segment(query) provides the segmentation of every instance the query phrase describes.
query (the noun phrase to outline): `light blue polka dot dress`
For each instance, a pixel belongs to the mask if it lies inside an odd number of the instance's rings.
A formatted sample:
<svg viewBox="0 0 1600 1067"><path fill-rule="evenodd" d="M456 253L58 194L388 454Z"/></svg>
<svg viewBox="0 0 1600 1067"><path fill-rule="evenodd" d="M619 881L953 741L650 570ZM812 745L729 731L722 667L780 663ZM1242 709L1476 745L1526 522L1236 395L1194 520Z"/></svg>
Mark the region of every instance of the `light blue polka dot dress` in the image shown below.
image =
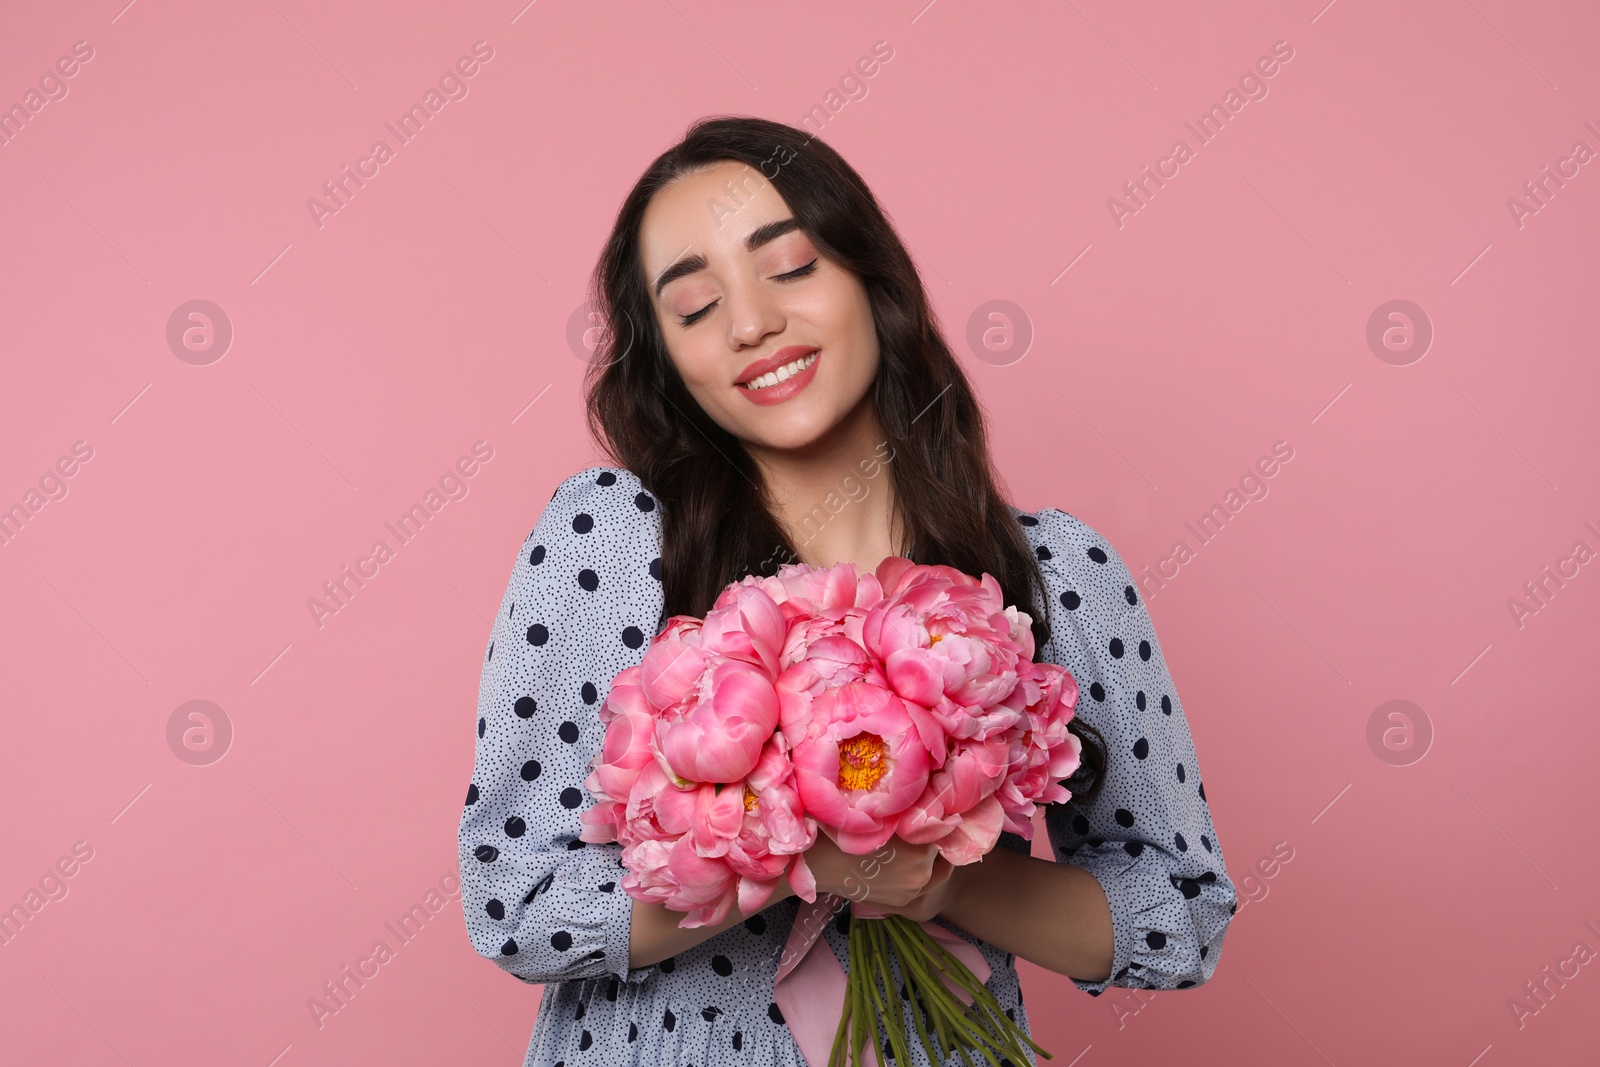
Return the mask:
<svg viewBox="0 0 1600 1067"><path fill-rule="evenodd" d="M591 467L562 481L518 553L482 667L473 773L459 827L462 904L473 948L522 982L543 984L542 1002L524 1063L528 1067L755 1064L807 1067L772 996L774 975L800 901L793 896L671 958L638 969L628 967L632 900L621 888L620 845L581 842L580 813L594 802L581 785L604 738L598 712L617 673L639 662L663 620L660 511L636 475L624 468ZM1210 815L1190 730L1146 609L1128 569L1108 541L1079 519L1052 507L1030 514L1012 507L1046 577L1051 638L1041 658L1070 669L1080 686L1076 716L1098 729L1108 745L1108 779L1095 801L1048 806L1044 817L1054 856L1094 873L1108 895L1116 949L1108 979L1072 982L1091 996L1111 985L1169 991L1198 985L1211 978L1237 901ZM1010 1016L1028 1026L1013 956L937 919L980 949L992 970L987 985ZM847 911L825 929L824 940L847 968ZM1028 842L1006 833L1000 846L1028 852ZM911 1042L917 1065L928 1063L918 1041Z"/></svg>

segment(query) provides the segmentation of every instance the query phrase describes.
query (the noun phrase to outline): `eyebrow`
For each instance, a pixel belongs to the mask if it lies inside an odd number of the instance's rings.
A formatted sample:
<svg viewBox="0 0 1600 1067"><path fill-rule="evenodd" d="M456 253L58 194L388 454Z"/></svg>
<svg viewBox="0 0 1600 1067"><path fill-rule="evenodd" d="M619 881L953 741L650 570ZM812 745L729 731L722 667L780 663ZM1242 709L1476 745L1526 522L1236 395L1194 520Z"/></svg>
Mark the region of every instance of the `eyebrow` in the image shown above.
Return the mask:
<svg viewBox="0 0 1600 1067"><path fill-rule="evenodd" d="M745 239L745 246L748 251L752 251L777 238L799 228L800 224L796 218L789 217L764 224L751 232ZM654 294L658 298L666 285L673 281L706 268L708 262L703 255L697 253L678 260L661 273L654 286Z"/></svg>

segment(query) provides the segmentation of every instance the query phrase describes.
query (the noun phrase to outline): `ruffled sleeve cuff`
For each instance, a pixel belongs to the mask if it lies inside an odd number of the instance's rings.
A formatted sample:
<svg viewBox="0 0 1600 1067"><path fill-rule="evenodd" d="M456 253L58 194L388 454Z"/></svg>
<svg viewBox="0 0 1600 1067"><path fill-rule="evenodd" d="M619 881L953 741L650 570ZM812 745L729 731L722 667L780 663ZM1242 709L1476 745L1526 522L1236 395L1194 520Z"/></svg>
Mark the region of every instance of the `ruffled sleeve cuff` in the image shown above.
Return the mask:
<svg viewBox="0 0 1600 1067"><path fill-rule="evenodd" d="M1110 843L1094 848L1085 845L1066 861L1090 871L1104 888L1112 917L1114 950L1110 974L1100 981L1072 980L1078 988L1097 997L1109 986L1171 990L1199 985L1210 979L1219 959L1222 936L1233 910L1231 883L1207 879L1174 879L1156 850L1145 848L1137 858L1130 857L1120 843ZM1218 922L1204 919L1215 912Z"/></svg>

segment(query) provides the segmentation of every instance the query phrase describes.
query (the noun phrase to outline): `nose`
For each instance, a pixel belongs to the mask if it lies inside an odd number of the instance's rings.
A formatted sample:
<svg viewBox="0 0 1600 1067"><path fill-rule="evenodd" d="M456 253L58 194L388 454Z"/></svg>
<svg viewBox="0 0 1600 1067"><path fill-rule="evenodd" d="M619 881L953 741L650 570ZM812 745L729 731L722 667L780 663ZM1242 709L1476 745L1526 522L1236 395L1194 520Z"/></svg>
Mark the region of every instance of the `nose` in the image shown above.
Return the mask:
<svg viewBox="0 0 1600 1067"><path fill-rule="evenodd" d="M759 346L767 337L782 332L786 321L775 295L763 289L759 282L747 279L734 287L726 294L731 347L746 348Z"/></svg>

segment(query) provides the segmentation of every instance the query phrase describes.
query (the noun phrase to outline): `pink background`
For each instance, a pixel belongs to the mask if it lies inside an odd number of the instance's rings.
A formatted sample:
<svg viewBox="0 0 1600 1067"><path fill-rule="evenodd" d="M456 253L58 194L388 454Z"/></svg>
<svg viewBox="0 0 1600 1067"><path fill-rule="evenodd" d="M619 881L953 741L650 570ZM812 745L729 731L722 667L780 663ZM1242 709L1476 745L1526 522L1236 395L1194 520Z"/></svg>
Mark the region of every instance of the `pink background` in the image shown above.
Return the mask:
<svg viewBox="0 0 1600 1067"><path fill-rule="evenodd" d="M21 902L79 841L92 855L0 950L7 1064L520 1064L540 997L471 951L455 898L320 1029L306 1003L440 882L454 887L457 821L470 775L479 666L515 552L560 479L598 461L579 420L582 355L567 338L597 251L629 184L697 116L749 112L797 124L881 40L894 54L817 130L863 173L913 247L942 321L994 421L997 461L1021 507L1064 507L1106 534L1138 574L1190 546L1146 592L1202 757L1208 796L1242 901L1214 981L1183 993L1082 995L1064 978L1021 963L1035 1030L1059 1063L1568 1064L1591 1054L1600 972L1574 945L1600 950L1593 659L1600 628L1600 562L1561 564L1579 540L1600 551L1595 279L1600 163L1590 162L1520 225L1506 202L1582 142L1600 151L1599 17L1591 4L1450 3L956 4L471 3L416 6L114 1L15 6L0 37L0 105L18 101L81 40L94 54L0 151L4 219L0 507L44 485L57 495L0 548L5 714L0 906ZM359 557L478 440L494 456L346 607L317 626L306 602ZM306 202L356 160L477 40L494 52L449 104L319 228ZM1294 53L1209 144L1186 129L1282 40ZM1208 544L1188 529L1281 440L1294 454ZM231 322L232 344L179 359L166 330L181 305L203 298ZM1430 348L1369 346L1368 319L1393 299L1417 304L1434 332ZM1196 154L1119 227L1107 203L1182 137ZM187 763L167 724L188 700L214 702L233 731ZM1519 623L1507 603L1548 565L1570 576ZM1011 347L972 348L993 299L1011 301ZM1385 745L1368 722L1391 699L1415 705ZM1538 1003L1523 988L1547 967L1578 971ZM45 476L80 440L93 455L57 483Z"/></svg>

